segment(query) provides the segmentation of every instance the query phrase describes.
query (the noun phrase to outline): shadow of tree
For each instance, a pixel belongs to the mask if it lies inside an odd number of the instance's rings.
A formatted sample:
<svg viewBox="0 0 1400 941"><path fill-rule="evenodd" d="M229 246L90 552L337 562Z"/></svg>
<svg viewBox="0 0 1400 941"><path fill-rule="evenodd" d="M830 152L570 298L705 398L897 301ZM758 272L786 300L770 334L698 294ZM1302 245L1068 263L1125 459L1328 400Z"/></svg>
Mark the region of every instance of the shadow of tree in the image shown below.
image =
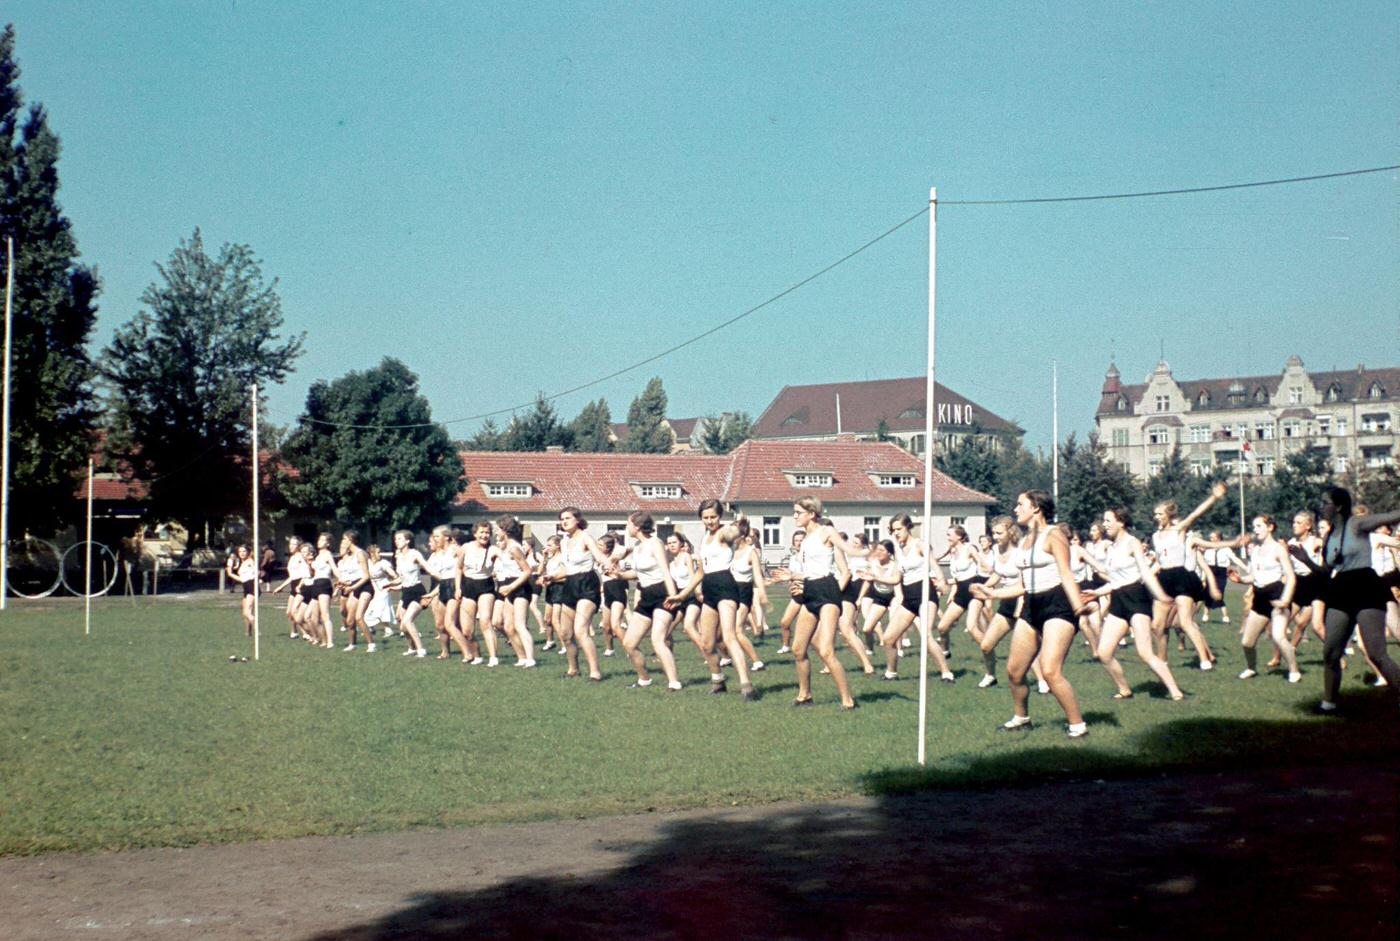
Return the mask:
<svg viewBox="0 0 1400 941"><path fill-rule="evenodd" d="M629 856L621 865L593 875L551 870L481 888L425 894L387 917L320 935L322 939L633 937L660 938L1083 938L1300 937L1318 933L1353 939L1395 938L1400 887L1396 848L1400 769L1392 704L1365 702L1352 715L1373 712L1369 722L1255 722L1181 718L1142 734L1132 757L1077 745L1038 746L1035 742L945 768L875 772L860 782L871 798L809 806L760 807L699 813L681 819L623 818L637 833L619 842Z"/></svg>

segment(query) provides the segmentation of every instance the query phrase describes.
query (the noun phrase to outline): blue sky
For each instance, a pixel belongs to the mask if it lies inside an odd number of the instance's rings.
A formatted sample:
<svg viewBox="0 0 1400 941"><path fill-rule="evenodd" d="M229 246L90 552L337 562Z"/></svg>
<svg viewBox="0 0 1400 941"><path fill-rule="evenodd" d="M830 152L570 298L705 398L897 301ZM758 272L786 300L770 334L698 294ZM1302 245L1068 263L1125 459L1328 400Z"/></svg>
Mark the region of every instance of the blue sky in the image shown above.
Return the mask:
<svg viewBox="0 0 1400 941"><path fill-rule="evenodd" d="M269 393L273 421L294 421L310 383L397 356L417 372L439 420L480 414L598 377L735 315L818 270L925 205L930 185L945 199L1071 195L1229 183L1396 164L1400 30L1391 3L572 4L7 2L0 17L15 24L25 98L45 104L64 145L61 196L85 257L103 277L99 342L132 315L159 262L198 225L208 243L247 242L279 280L288 328L307 331L307 353L291 381ZM1400 363L1397 177L1391 174L1200 196L1046 206L944 207L939 211L938 379L1026 428L1032 447L1050 442L1049 360L1060 362L1061 429L1087 432L1111 353L1130 382L1147 375L1162 345L1179 377L1276 372L1295 351L1313 368ZM784 384L921 374L924 368L928 225L922 218L831 273L685 352L556 403L565 419L602 394L619 421L649 375L662 375L677 417L743 408L756 416ZM478 422L450 426L466 437Z"/></svg>

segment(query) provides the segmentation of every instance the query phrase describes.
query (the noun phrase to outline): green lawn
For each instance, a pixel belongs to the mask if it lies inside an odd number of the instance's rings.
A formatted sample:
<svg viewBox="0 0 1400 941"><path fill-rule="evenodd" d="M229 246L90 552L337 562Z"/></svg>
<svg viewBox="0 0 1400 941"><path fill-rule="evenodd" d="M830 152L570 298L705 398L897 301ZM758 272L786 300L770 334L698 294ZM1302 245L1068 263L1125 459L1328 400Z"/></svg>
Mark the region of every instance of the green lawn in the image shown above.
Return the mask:
<svg viewBox="0 0 1400 941"><path fill-rule="evenodd" d="M623 656L605 660L605 685L561 680L562 659L546 653L535 671L402 658L400 641L380 655L323 652L287 638L274 608L266 608L261 662L231 664L228 655L251 653L231 601L166 599L155 604L103 599L94 606L94 634L84 638L80 603L14 604L0 619L6 654L0 667L0 782L6 801L0 819L0 855L216 842L825 797L933 786L1000 786L1055 776L1108 776L1174 768L1370 761L1395 757L1398 722L1392 698L1360 686L1363 660L1350 664L1345 719L1316 719L1307 713L1321 689L1320 644L1303 646L1304 683L1290 687L1278 673L1243 682L1234 678L1243 663L1232 626L1208 628L1222 668L1202 675L1175 653L1172 660L1189 699L1179 705L1160 697L1145 668L1126 650L1122 659L1139 696L1117 704L1106 674L1078 647L1067 671L1079 692L1093 734L1082 742L1064 739L1062 716L1050 697L1032 697L1033 733L1007 737L992 730L1011 713L1007 687L978 690L979 665L964 634L954 639L955 686L930 683L928 769L914 766L917 682L852 677L863 709L843 714L829 679L816 677L817 708L791 709L795 681L790 656L777 657L758 679L763 701L747 706L736 695L708 696L702 660L677 634L686 691L630 690ZM762 650L776 650L776 631Z"/></svg>

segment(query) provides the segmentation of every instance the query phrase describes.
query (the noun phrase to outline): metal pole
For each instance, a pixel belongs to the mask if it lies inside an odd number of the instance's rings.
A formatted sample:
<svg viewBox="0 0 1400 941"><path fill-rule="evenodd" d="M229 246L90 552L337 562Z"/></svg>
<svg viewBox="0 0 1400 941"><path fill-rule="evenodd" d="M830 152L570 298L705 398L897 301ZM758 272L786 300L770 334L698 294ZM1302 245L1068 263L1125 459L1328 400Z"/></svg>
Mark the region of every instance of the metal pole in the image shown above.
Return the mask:
<svg viewBox="0 0 1400 941"><path fill-rule="evenodd" d="M86 512L85 574L85 636L90 635L92 586L92 538L94 461L90 456L87 479Z"/></svg>
<svg viewBox="0 0 1400 941"><path fill-rule="evenodd" d="M1059 504L1059 467L1060 461L1058 427L1058 377L1057 360L1052 360L1052 428L1053 450L1052 481L1053 499L1057 508Z"/></svg>
<svg viewBox="0 0 1400 941"><path fill-rule="evenodd" d="M259 489L260 477L258 427L258 390L255 383L252 387L252 539L251 553L255 564L254 595L254 660L258 661L260 650L260 572L261 550L259 536Z"/></svg>
<svg viewBox="0 0 1400 941"><path fill-rule="evenodd" d="M12 337L11 319L13 294L14 247L12 237L7 237L7 271L4 314L3 411L0 433L0 610L5 610L8 592L9 488L10 394L11 353Z"/></svg>
<svg viewBox="0 0 1400 941"><path fill-rule="evenodd" d="M933 465L935 398L935 358L936 212L937 208L936 187L932 187L929 196L929 231L927 373L926 384L923 512L921 534L924 543L929 572L922 585L919 690L917 762L921 767L926 764L927 688L928 680L928 645L931 633L930 584L934 565L930 540L931 524L931 480Z"/></svg>

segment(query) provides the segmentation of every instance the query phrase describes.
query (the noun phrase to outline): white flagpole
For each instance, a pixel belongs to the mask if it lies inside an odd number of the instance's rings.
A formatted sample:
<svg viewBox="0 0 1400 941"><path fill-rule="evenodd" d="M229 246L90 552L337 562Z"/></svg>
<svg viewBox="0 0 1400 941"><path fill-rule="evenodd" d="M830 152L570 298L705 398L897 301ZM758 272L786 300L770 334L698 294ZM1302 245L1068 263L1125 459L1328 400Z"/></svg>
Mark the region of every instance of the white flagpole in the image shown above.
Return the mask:
<svg viewBox="0 0 1400 941"><path fill-rule="evenodd" d="M94 463L90 456L87 481L85 563L85 635L90 635L92 586L93 495Z"/></svg>
<svg viewBox="0 0 1400 941"><path fill-rule="evenodd" d="M1059 503L1059 469L1060 457L1058 447L1058 372L1057 360L1052 359L1052 418L1053 462L1052 481L1053 499L1058 509Z"/></svg>
<svg viewBox="0 0 1400 941"><path fill-rule="evenodd" d="M1248 467L1250 452L1248 440L1242 442L1239 472L1240 527L1241 534L1248 532L1246 521L1245 496L1245 472Z"/></svg>
<svg viewBox="0 0 1400 941"><path fill-rule="evenodd" d="M929 196L929 246L927 368L925 411L924 483L921 535L924 542L929 574L922 585L921 622L917 760L920 767L926 764L927 689L928 679L928 647L931 631L930 585L933 569L931 539L931 480L933 465L935 398L935 297L936 269L936 187L932 187Z"/></svg>
<svg viewBox="0 0 1400 941"><path fill-rule="evenodd" d="M11 320L13 289L14 247L12 237L7 237L7 272L4 313L3 418L0 423L3 427L0 431L0 610L5 610L8 591L8 553L9 531L8 527L9 491L10 394L11 342L12 335Z"/></svg>
<svg viewBox="0 0 1400 941"><path fill-rule="evenodd" d="M259 532L259 490L260 476L258 430L258 391L255 383L252 387L252 541L251 552L255 565L260 569L261 555ZM260 650L260 571L255 569L254 606L254 660L258 661Z"/></svg>

